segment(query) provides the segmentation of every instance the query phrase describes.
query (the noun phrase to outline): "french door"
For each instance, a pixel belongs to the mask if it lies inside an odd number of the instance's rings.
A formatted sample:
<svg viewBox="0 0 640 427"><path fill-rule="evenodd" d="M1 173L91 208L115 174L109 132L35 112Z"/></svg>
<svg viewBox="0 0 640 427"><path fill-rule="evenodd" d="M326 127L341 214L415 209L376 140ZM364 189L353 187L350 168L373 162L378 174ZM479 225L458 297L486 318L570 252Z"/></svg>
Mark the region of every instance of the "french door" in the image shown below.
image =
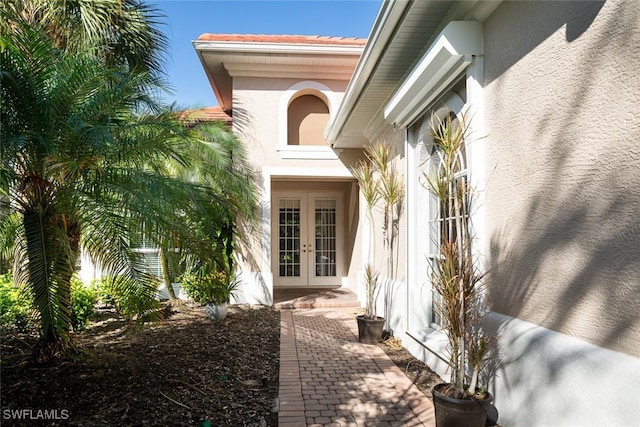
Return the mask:
<svg viewBox="0 0 640 427"><path fill-rule="evenodd" d="M340 286L342 252L341 229L341 195L333 193L307 193L305 194L289 194L275 195L272 223L272 268L275 286Z"/></svg>

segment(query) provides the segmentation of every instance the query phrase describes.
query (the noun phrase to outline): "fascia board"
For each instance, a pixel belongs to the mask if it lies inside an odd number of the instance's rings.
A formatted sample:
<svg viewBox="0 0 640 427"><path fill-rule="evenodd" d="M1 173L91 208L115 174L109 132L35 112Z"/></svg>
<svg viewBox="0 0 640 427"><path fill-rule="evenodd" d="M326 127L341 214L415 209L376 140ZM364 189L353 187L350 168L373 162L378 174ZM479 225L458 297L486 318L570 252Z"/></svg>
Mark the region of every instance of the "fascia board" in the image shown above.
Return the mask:
<svg viewBox="0 0 640 427"><path fill-rule="evenodd" d="M424 108L470 64L473 56L483 54L482 24L476 21L453 21L448 24L440 34L384 108L384 119L389 123L403 127L410 123Z"/></svg>
<svg viewBox="0 0 640 427"><path fill-rule="evenodd" d="M228 42L194 41L193 43L196 50L224 52L243 53L263 53L267 52L270 54L290 54L294 53L301 54L322 54L345 55L357 55L362 54L363 46L320 45L308 45L280 43L262 43Z"/></svg>
<svg viewBox="0 0 640 427"><path fill-rule="evenodd" d="M320 75L325 79L348 80L353 71L353 66L326 64L295 64L286 64L278 63L274 64L256 63L234 63L225 63L225 68L232 77L253 77L290 78L306 78L311 79L316 78Z"/></svg>
<svg viewBox="0 0 640 427"><path fill-rule="evenodd" d="M342 102L337 112L330 120L325 129L325 138L330 144L334 144L359 100L362 92L368 83L372 73L385 49L389 40L393 35L411 1L384 1L360 59L347 88Z"/></svg>
<svg viewBox="0 0 640 427"><path fill-rule="evenodd" d="M201 50L196 49L196 52L199 59L204 70L208 80L220 107L225 111L231 110L231 105L227 105L227 102L225 102L225 98L221 89L211 74L206 64L202 54Z"/></svg>

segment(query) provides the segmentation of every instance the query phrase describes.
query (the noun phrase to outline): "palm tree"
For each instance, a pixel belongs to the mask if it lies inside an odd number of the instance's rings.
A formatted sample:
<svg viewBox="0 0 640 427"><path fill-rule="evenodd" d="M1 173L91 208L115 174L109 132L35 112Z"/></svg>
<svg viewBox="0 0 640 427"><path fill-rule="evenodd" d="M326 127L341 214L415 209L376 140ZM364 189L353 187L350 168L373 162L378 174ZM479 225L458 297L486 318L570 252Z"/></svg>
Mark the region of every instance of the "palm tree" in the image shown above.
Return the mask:
<svg viewBox="0 0 640 427"><path fill-rule="evenodd" d="M149 88L154 88L157 81L150 73L121 67L107 68L104 61L89 51L70 53L56 46L55 41L28 23L15 21L11 33L0 34L0 127L0 189L3 208L19 214L23 220L16 241L15 280L29 284L40 319L43 346L40 353L45 360L68 345L70 280L82 247L106 273L117 275L126 283L140 284L143 268L133 246L140 234L140 225L144 224L144 234L156 239L170 231L186 238L190 234L184 212L207 214L211 205L236 210L228 199L209 186L166 175L162 171L168 161L187 167L190 163L194 145L204 147L203 134L185 127L176 112L158 105L149 95ZM196 242L191 245L195 252L203 246Z"/></svg>
<svg viewBox="0 0 640 427"><path fill-rule="evenodd" d="M127 70L148 71L157 76L163 70L164 58L163 54L169 44L166 36L159 30L163 17L159 10L139 0L4 0L0 5L0 30L5 34L10 34L15 27L25 23L37 29L51 39L56 47L70 53L89 50L105 61L109 67L124 66Z"/></svg>
<svg viewBox="0 0 640 427"><path fill-rule="evenodd" d="M176 298L171 285L175 278L180 259L187 257L192 261L208 260L209 267L229 272L233 272L234 266L233 255L239 243L246 243L246 237L251 234L257 219L258 196L255 171L248 161L246 151L238 138L221 122L199 122L192 126L188 115L183 118L186 124L202 143L189 146L190 161L188 167L176 162L166 162L164 173L191 182L196 182L210 189L228 202L222 206L214 200L197 209L206 209L206 221L202 221L203 216L202 211L184 210L185 218L192 232L187 240L173 233L162 235L156 244L160 250L160 263L164 281L171 299ZM202 248L209 249L202 253L197 253ZM194 251L193 242L199 242Z"/></svg>
<svg viewBox="0 0 640 427"><path fill-rule="evenodd" d="M223 123L205 123L194 128L202 137L204 141L214 141L216 149L212 150L201 151L198 157L202 160L195 172L201 182L222 196L235 209L229 210L223 205L211 204L212 211L209 217L219 218L216 222L209 221L209 225L218 224L218 228L213 230L219 246L224 249L224 256L225 266L228 271L233 271L234 265L233 254L236 248L236 244L248 242L246 238L251 235L257 220L259 197L257 189L257 173L248 160L247 152L239 139ZM215 159L211 154L220 153Z"/></svg>

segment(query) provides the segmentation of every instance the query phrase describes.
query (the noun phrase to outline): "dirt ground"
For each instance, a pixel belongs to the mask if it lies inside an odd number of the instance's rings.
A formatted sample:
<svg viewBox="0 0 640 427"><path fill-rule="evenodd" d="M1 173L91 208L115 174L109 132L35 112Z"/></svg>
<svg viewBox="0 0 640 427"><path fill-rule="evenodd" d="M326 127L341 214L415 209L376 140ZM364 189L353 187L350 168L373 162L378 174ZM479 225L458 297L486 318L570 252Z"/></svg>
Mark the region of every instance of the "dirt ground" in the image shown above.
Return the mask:
<svg viewBox="0 0 640 427"><path fill-rule="evenodd" d="M413 382L416 387L422 391L425 396L432 400L432 396L431 389L436 385L445 381L441 378L424 363L415 357L401 345L401 341L395 338L391 338L379 344L379 345L391 359L409 379Z"/></svg>
<svg viewBox="0 0 640 427"><path fill-rule="evenodd" d="M139 426L143 425L182 426L277 426L277 411L279 348L279 312L273 308L234 306L223 322L212 322L205 317L203 308L186 304L173 305L171 316L162 322L136 330L126 327L111 310L104 308L97 313L95 320L87 330L74 336L78 349L48 365L36 365L29 356L34 339L16 335L3 336L0 345L0 422L1 426L26 425ZM392 340L380 345L405 374L429 397L432 386L440 380L428 367L414 358Z"/></svg>

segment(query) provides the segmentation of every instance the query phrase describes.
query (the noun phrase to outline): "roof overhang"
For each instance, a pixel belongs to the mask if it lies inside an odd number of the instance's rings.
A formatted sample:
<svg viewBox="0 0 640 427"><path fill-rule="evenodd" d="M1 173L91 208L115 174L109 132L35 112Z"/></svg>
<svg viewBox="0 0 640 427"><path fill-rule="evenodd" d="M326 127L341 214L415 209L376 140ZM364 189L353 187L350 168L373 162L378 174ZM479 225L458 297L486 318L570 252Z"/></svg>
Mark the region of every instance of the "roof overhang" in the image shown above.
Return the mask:
<svg viewBox="0 0 640 427"><path fill-rule="evenodd" d="M325 131L326 140L335 148L358 148L380 136L384 131L394 124L393 117L410 115L415 107L399 93L411 94L406 85L413 77L415 90L417 84L427 82L435 91L446 79L446 71L455 72L469 58L460 58L458 54L478 50L458 46L452 31L444 32L451 21L474 21L476 26L492 13L502 0L453 1L449 2L425 0L418 1L388 0L383 3L363 53L348 87L338 112L329 123ZM444 50L436 46L442 33L456 44L452 50L443 41ZM421 100L428 98L429 89L425 89ZM481 31L478 40L483 40Z"/></svg>
<svg viewBox="0 0 640 427"><path fill-rule="evenodd" d="M195 40L193 44L221 108L229 112L232 108L233 77L242 77L316 79L320 76L324 79L349 80L364 48L364 44L329 44L279 43L259 42Z"/></svg>

